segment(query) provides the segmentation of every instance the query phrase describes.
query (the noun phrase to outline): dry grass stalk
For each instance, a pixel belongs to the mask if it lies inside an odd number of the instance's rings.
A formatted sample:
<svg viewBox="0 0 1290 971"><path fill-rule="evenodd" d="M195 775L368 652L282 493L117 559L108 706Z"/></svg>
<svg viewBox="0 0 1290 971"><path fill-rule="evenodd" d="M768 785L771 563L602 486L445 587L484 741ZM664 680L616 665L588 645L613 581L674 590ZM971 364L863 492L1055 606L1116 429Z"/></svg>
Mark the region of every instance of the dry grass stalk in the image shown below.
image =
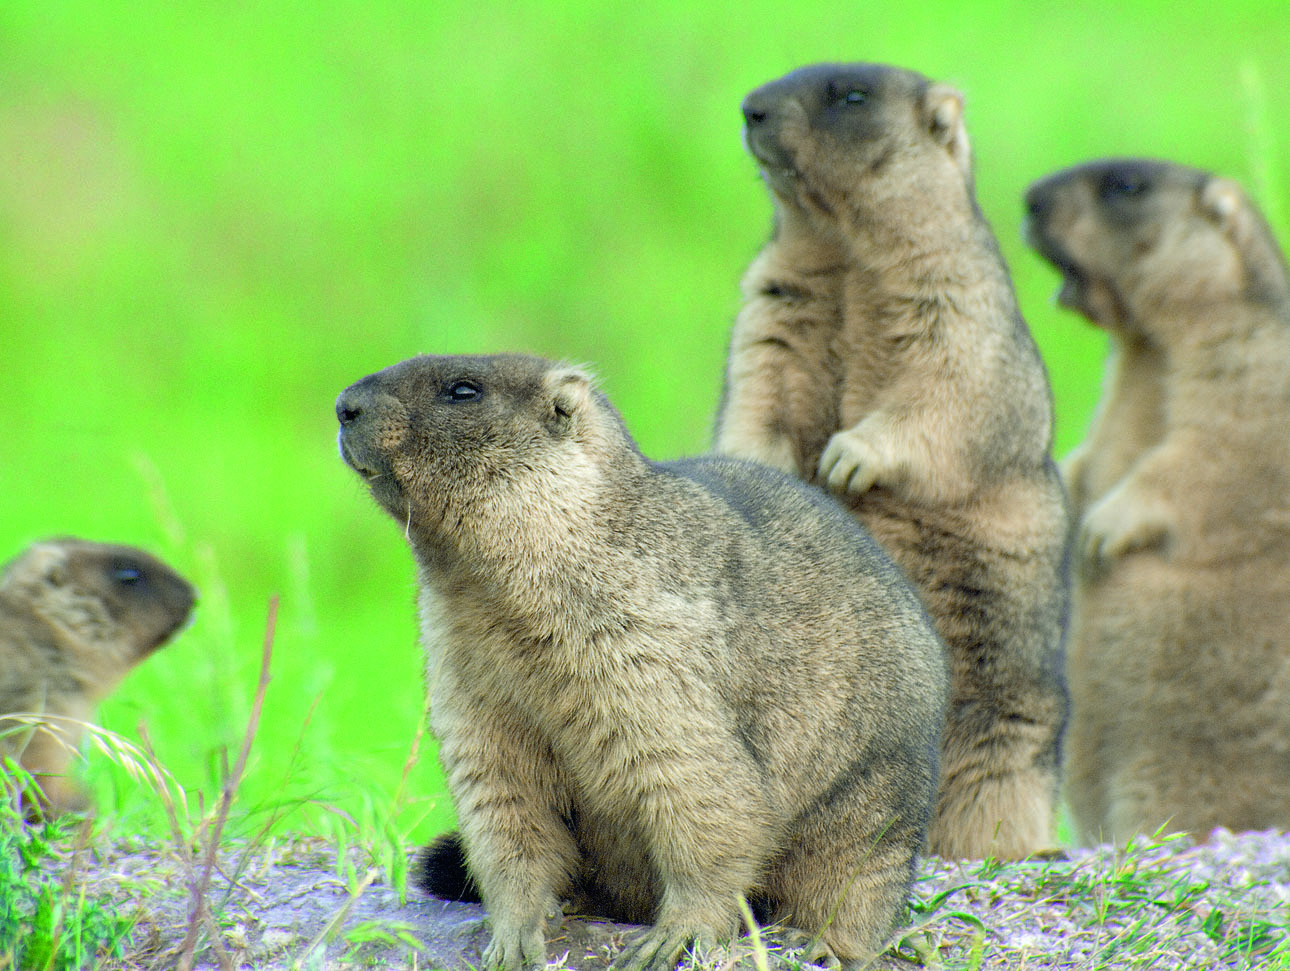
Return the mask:
<svg viewBox="0 0 1290 971"><path fill-rule="evenodd" d="M259 679L239 756L231 772L226 772L219 805L212 820L204 818L198 829L197 840L205 850L200 873L190 884L191 895L188 926L180 951L177 967L182 971L192 971L197 943L203 923L209 927L211 940L215 945L221 969L232 971L233 963L222 943L210 911L208 895L221 837L235 794L243 776L251 747L258 727L269 680L278 605L277 595L270 597Z"/></svg>

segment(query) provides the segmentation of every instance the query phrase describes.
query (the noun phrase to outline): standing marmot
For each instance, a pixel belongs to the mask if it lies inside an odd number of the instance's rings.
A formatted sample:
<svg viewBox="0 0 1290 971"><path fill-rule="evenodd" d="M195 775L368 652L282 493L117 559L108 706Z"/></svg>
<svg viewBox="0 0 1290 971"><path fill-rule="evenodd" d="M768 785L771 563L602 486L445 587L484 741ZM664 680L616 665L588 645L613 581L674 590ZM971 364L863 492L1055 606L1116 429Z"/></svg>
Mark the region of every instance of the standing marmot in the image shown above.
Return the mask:
<svg viewBox="0 0 1290 971"><path fill-rule="evenodd" d="M914 73L886 66L858 64L805 67L752 92L743 103L747 147L759 164L775 205L774 234L743 279L745 303L734 326L715 446L719 452L758 459L834 490L913 580L949 649L953 686L941 759L942 783L930 849L946 857L1019 857L1051 846L1066 701L1062 649L1067 597L1064 556L1067 522L1062 489L1051 456L1051 397L1042 363L1016 304L1011 282L989 227L975 203L960 94Z"/></svg>
<svg viewBox="0 0 1290 971"><path fill-rule="evenodd" d="M1154 161L1108 159L1061 172L1036 184L1027 195L1032 243L1063 272L1062 301L1109 330L1114 344L1109 385L1090 436L1065 466L1082 515L1078 544L1083 566L1074 601L1070 663L1072 710L1068 797L1082 838L1119 840L1166 825L1204 839L1219 824L1232 829L1290 828L1290 435L1290 283L1280 251L1259 214L1234 183L1195 169Z"/></svg>
<svg viewBox="0 0 1290 971"><path fill-rule="evenodd" d="M704 945L738 933L737 893L753 893L847 963L867 958L880 948L902 906L934 801L946 679L942 649L915 595L879 548L825 497L757 464L712 458L657 464L639 454L616 411L581 371L526 357L417 357L354 383L338 400L341 454L405 531L418 562L431 714L469 862L491 920L493 940L484 956L487 965L543 967L545 922L572 890L599 916L652 924L616 962L622 969L669 969L691 941Z"/></svg>
<svg viewBox="0 0 1290 971"><path fill-rule="evenodd" d="M92 720L96 706L132 668L161 646L186 621L194 602L194 590L183 578L149 554L131 547L60 538L36 544L6 566L0 580L0 715L21 713L60 716L49 729L0 719L0 754L15 757L40 785L45 806L56 811L82 809L88 804L85 795L68 774L72 753L84 735L80 723Z"/></svg>

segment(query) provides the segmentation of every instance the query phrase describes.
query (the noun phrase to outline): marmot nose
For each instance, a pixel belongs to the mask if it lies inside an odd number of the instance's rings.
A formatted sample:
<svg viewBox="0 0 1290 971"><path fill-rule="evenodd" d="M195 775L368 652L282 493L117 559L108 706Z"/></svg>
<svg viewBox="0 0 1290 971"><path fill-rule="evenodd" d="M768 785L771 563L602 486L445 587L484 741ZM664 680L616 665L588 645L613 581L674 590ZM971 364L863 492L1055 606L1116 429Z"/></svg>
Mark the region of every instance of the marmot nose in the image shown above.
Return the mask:
<svg viewBox="0 0 1290 971"><path fill-rule="evenodd" d="M336 402L336 415L341 425L346 426L351 424L360 417L363 412L363 405L356 393L350 388L341 393Z"/></svg>
<svg viewBox="0 0 1290 971"><path fill-rule="evenodd" d="M741 106L746 125L750 127L762 124L766 121L769 113L764 107L756 103L750 99L746 99Z"/></svg>
<svg viewBox="0 0 1290 971"><path fill-rule="evenodd" d="M1036 219L1043 217L1048 210L1049 202L1047 195L1033 187L1025 196L1025 204L1027 213L1031 218Z"/></svg>

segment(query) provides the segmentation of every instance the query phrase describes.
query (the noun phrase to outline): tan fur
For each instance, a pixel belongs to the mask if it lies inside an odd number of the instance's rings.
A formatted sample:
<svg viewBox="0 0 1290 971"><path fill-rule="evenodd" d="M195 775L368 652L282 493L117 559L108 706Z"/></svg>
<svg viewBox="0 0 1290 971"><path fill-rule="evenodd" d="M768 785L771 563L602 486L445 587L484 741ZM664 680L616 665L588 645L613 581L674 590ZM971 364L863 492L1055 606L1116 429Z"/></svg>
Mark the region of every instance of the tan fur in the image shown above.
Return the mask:
<svg viewBox="0 0 1290 971"><path fill-rule="evenodd" d="M484 961L510 969L545 964L545 921L571 896L596 915L652 924L616 961L621 968L670 969L685 945L730 938L741 925L735 895L748 893L851 965L880 950L902 906L932 807L946 676L941 646L915 595L880 549L832 501L761 465L711 457L656 465L639 454L611 405L581 372L531 357L415 358L359 381L340 396L341 453L408 536L419 566L421 623L434 729L461 826L461 839L440 840L432 850L463 845L494 935Z"/></svg>
<svg viewBox="0 0 1290 971"><path fill-rule="evenodd" d="M1064 272L1062 299L1112 334L1114 367L1090 437L1068 465L1081 512L1078 543L1081 559L1072 623L1070 665L1072 721L1068 798L1082 839L1118 841L1163 826L1204 839L1215 825L1237 829L1290 828L1290 508L1290 287L1281 253L1256 210L1234 183L1191 168L1160 162L1121 159L1096 162L1055 174L1033 186L1027 196L1032 243Z"/></svg>
<svg viewBox="0 0 1290 971"><path fill-rule="evenodd" d="M860 64L808 66L752 92L744 102L747 141L774 199L775 233L743 279L744 304L733 330L715 448L721 453L758 459L831 489L872 532L916 584L950 651L953 690L942 754L942 790L931 837L931 851L948 857L1018 857L1050 847L1066 704L1061 652L1066 600L1063 555L1067 522L1061 486L1050 458L1051 402L1046 377L993 237L975 202L960 94L900 68Z"/></svg>
<svg viewBox="0 0 1290 971"><path fill-rule="evenodd" d="M1060 468L1067 487L1073 524L1077 523L1090 504L1103 495L1126 474L1138 456L1163 436L1165 358L1159 347L1135 335L1111 332L1104 390L1084 441L1062 460Z"/></svg>
<svg viewBox="0 0 1290 971"><path fill-rule="evenodd" d="M44 808L60 811L87 809L89 799L69 773L72 757L98 704L133 667L162 645L188 617L193 603L193 589L171 569L144 552L130 547L60 538L36 544L6 566L0 581L0 715L58 716L41 725L0 718L0 754L14 758L37 779Z"/></svg>

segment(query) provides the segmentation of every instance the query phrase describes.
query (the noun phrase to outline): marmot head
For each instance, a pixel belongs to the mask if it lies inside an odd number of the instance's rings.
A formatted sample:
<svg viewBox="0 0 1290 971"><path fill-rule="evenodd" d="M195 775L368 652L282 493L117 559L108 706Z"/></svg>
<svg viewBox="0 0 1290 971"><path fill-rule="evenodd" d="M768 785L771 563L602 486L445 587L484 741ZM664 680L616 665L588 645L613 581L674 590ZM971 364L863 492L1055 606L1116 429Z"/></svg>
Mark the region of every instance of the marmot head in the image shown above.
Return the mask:
<svg viewBox="0 0 1290 971"><path fill-rule="evenodd" d="M418 356L364 378L343 391L336 402L341 457L365 480L377 502L406 528L413 543L438 548L506 530L518 541L520 531L576 510L589 485L629 440L615 411L582 370L527 356L494 356Z"/></svg>
<svg viewBox="0 0 1290 971"><path fill-rule="evenodd" d="M1174 307L1194 308L1234 301L1284 303L1290 294L1282 255L1262 218L1237 184L1197 169L1162 161L1108 158L1060 171L1034 184L1026 194L1028 241L1064 275L1058 301L1108 328L1139 330Z"/></svg>
<svg viewBox="0 0 1290 971"><path fill-rule="evenodd" d="M0 586L7 598L58 632L57 643L76 656L64 658L65 666L98 695L108 692L128 670L162 646L186 621L196 600L194 588L170 567L142 550L127 546L62 538L36 543L6 567Z"/></svg>
<svg viewBox="0 0 1290 971"><path fill-rule="evenodd" d="M837 219L858 210L870 218L881 215L885 207L904 199L931 215L938 208L971 204L971 154L963 120L963 98L957 91L914 72L882 65L862 64L823 64L804 67L754 90L744 99L745 141L779 204Z"/></svg>

